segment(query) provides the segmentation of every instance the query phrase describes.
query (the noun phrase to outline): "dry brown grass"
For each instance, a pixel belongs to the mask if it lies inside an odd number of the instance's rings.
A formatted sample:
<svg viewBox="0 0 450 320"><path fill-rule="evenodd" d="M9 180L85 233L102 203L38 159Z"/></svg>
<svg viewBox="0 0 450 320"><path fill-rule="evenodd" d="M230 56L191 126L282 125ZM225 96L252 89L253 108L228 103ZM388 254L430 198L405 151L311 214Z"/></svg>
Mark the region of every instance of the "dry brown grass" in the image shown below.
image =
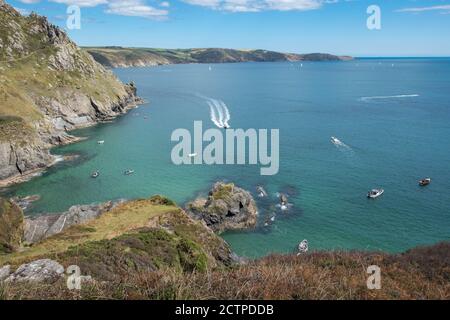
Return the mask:
<svg viewBox="0 0 450 320"><path fill-rule="evenodd" d="M432 247L418 248L400 255L392 255L373 253L343 252L318 252L298 257L294 256L273 255L242 266L205 272L183 273L168 269L151 272L128 274L121 275L120 281L112 282L95 281L84 285L80 292L67 291L63 280L54 285L16 285L0 290L0 297L7 299L188 299L450 299L450 243L442 243ZM382 290L368 290L366 286L367 274L367 266L375 264L381 268L382 278Z"/></svg>

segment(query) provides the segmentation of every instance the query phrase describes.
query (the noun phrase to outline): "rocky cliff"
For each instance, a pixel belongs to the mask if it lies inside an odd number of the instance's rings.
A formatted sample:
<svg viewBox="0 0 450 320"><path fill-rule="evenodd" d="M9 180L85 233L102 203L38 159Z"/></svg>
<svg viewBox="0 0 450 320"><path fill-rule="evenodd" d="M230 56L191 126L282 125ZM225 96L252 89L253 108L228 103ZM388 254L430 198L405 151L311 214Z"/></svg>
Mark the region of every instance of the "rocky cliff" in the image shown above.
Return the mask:
<svg viewBox="0 0 450 320"><path fill-rule="evenodd" d="M20 180L36 170L43 169L55 160L48 151L51 147L76 141L67 131L91 125L101 121L110 119L124 112L136 103L136 88L132 85L123 85L111 72L107 70L69 39L65 32L48 22L46 18L35 14L24 17L8 4L1 2L0 7L0 181L4 184Z"/></svg>
<svg viewBox="0 0 450 320"><path fill-rule="evenodd" d="M328 54L315 53L309 54L301 54L283 53L265 50L241 50L217 48L181 49L162 49L140 48L104 47L98 48L84 48L93 56L95 60L107 67L136 67L186 63L225 63L248 62L265 62L288 61L341 61L350 60L353 58L346 56L339 56Z"/></svg>

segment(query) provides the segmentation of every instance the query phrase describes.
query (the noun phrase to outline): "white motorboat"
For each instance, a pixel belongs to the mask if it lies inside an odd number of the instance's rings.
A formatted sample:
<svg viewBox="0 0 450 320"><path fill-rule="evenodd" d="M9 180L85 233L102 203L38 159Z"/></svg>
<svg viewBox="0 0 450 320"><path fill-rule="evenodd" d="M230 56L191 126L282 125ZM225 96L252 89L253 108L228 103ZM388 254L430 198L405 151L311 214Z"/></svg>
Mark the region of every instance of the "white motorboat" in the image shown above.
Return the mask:
<svg viewBox="0 0 450 320"><path fill-rule="evenodd" d="M333 136L331 138L331 142L334 144L341 144L341 141L337 138Z"/></svg>
<svg viewBox="0 0 450 320"><path fill-rule="evenodd" d="M299 245L298 246L298 254L296 255L299 255L303 253L307 253L308 249L309 249L308 246L308 242L305 238L305 240L301 241Z"/></svg>
<svg viewBox="0 0 450 320"><path fill-rule="evenodd" d="M97 144L103 144L106 142L104 140L101 140L97 141Z"/></svg>
<svg viewBox="0 0 450 320"><path fill-rule="evenodd" d="M427 178L420 180L419 183L420 186L426 186L430 184L431 182L431 178Z"/></svg>
<svg viewBox="0 0 450 320"><path fill-rule="evenodd" d="M373 198L371 199L377 198L383 194L384 193L384 189L372 189L372 190L368 192L367 196L369 197L367 198Z"/></svg>
<svg viewBox="0 0 450 320"><path fill-rule="evenodd" d="M96 178L100 175L99 171L96 171L92 173L91 176L92 178Z"/></svg>
<svg viewBox="0 0 450 320"><path fill-rule="evenodd" d="M126 175L129 175L134 174L135 171L131 169L127 170L123 173Z"/></svg>
<svg viewBox="0 0 450 320"><path fill-rule="evenodd" d="M267 196L267 192L265 191L263 187L259 186L256 189L257 192L259 197L265 197Z"/></svg>

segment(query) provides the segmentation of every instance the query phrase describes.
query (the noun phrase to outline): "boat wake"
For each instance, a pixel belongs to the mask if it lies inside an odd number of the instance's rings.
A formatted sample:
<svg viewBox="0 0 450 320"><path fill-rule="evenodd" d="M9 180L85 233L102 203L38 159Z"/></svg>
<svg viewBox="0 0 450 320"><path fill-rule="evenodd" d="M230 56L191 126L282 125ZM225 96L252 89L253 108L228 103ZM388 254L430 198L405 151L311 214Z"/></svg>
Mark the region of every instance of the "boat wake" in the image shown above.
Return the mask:
<svg viewBox="0 0 450 320"><path fill-rule="evenodd" d="M229 122L231 118L229 110L227 106L223 101L210 98L206 98L206 101L210 108L210 114L211 120L217 127L222 128L228 128L229 126Z"/></svg>
<svg viewBox="0 0 450 320"><path fill-rule="evenodd" d="M331 141L336 147L348 150L352 150L352 148L337 138L335 137L331 137Z"/></svg>
<svg viewBox="0 0 450 320"><path fill-rule="evenodd" d="M408 98L419 97L419 94L404 94L402 95L383 96L360 97L360 101L365 101L380 100L391 99L404 98Z"/></svg>

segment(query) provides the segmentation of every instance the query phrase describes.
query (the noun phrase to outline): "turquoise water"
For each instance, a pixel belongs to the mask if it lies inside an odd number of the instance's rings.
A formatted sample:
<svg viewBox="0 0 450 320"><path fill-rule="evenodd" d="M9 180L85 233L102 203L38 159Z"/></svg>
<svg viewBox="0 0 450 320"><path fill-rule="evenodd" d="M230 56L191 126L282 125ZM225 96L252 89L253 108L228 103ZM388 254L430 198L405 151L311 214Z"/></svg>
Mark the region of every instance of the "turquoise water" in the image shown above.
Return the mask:
<svg viewBox="0 0 450 320"><path fill-rule="evenodd" d="M291 252L301 240L308 239L311 249L369 249L395 252L422 244L429 244L450 238L450 59L369 59L348 62L296 63L251 63L210 65L185 65L122 69L116 69L115 73L124 81L134 80L142 97L149 102L110 123L74 132L89 139L82 142L53 150L54 154L80 154L79 159L60 163L36 179L4 191L8 194L28 195L40 193L41 199L30 209L29 214L60 211L74 204L98 202L110 199L145 197L158 193L164 194L181 204L207 191L213 182L220 179L232 181L253 192L257 185L263 185L270 195L268 199L258 199L260 227L251 231L225 233L224 237L238 254L254 257L273 252ZM193 120L202 120L205 128L213 126L204 96L222 100L228 106L231 116L230 124L235 128L280 128L280 170L277 176L259 176L259 166L176 166L171 163L170 154L173 144L169 138L175 128L193 128ZM274 207L277 192L286 192L293 206L285 213ZM372 200L366 199L366 191L375 187L383 187L386 191L380 199ZM433 177L433 183L424 189L417 186L418 178ZM263 227L262 222L274 212L277 220L269 227ZM348 146L336 146L330 142L330 136L336 136ZM102 172L98 179L90 179L90 173L98 169ZM137 171L134 175L124 176L123 171L129 167ZM98 145L96 140L105 140L104 145Z"/></svg>

